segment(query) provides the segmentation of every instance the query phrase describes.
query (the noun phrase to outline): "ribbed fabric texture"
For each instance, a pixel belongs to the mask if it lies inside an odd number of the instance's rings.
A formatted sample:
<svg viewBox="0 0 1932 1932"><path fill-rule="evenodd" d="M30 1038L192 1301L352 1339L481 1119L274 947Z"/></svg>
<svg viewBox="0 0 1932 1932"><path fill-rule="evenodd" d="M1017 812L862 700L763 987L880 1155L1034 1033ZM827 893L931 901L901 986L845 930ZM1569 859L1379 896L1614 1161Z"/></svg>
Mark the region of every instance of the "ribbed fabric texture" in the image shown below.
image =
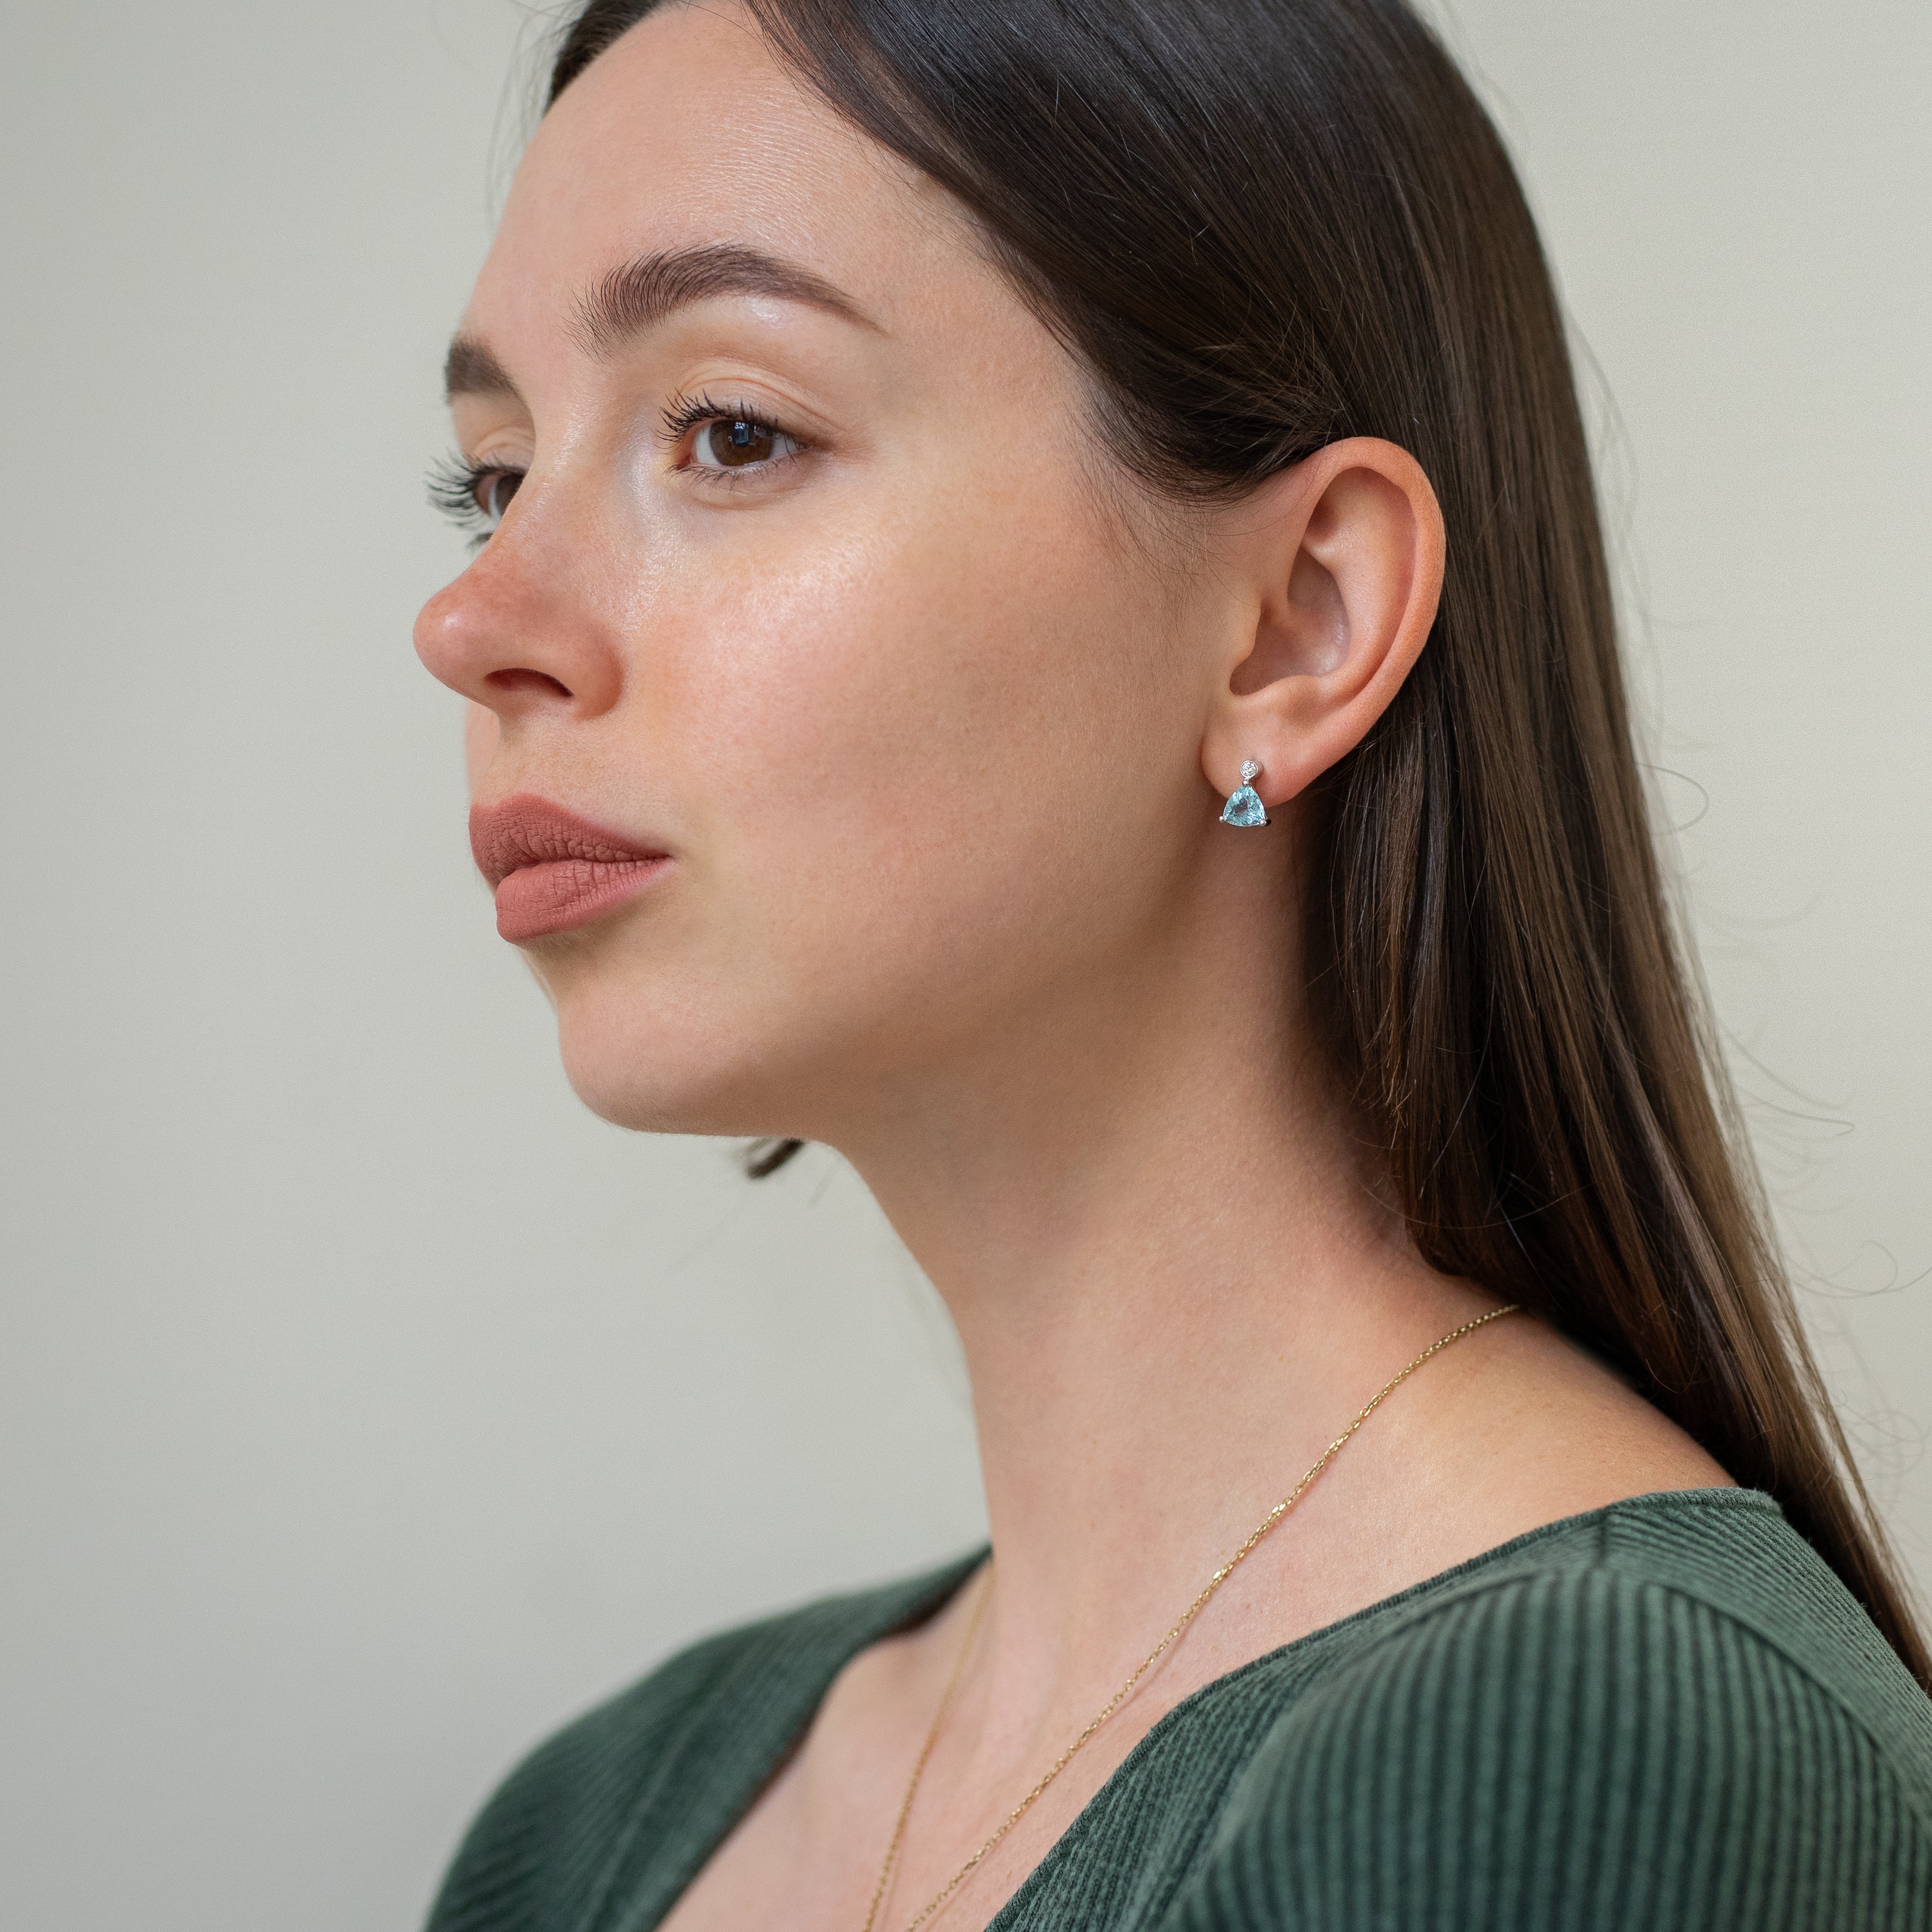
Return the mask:
<svg viewBox="0 0 1932 1932"><path fill-rule="evenodd" d="M1642 1498L1538 1531L1217 1679L1152 1728L992 1923L998 1932L1932 1932L1932 1708L1836 1579L1762 1494L1706 1490ZM512 1773L466 1836L430 1919L430 1932L645 1932L660 1921L798 1737L838 1669L867 1644L934 1609L969 1572L975 1558L893 1588L826 1602L700 1643L550 1740Z"/></svg>

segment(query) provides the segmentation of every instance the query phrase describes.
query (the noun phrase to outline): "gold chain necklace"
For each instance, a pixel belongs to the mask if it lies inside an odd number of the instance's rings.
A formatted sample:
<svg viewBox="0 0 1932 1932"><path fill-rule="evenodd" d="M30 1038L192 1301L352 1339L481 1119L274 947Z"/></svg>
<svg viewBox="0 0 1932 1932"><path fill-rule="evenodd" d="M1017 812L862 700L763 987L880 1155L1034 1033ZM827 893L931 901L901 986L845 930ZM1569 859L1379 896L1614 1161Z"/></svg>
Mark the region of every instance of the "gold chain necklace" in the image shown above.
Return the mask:
<svg viewBox="0 0 1932 1932"><path fill-rule="evenodd" d="M1330 1444L1289 1494L1276 1504L1235 1552L1216 1571L1201 1592L1103 1708L943 1888L908 1924L904 1932L916 1932L944 1905L1047 1790L1072 1759L1117 1712L1154 1665L1180 1638L1227 1579L1298 1502L1359 1429L1394 1390L1432 1357L1475 1330L1516 1311L1520 1304L1508 1304L1455 1328L1418 1354L1384 1386ZM909 1816L926 1767L981 1624L993 1582L991 1561L937 1711L913 1768L862 1931L874 1930L900 1853Z"/></svg>

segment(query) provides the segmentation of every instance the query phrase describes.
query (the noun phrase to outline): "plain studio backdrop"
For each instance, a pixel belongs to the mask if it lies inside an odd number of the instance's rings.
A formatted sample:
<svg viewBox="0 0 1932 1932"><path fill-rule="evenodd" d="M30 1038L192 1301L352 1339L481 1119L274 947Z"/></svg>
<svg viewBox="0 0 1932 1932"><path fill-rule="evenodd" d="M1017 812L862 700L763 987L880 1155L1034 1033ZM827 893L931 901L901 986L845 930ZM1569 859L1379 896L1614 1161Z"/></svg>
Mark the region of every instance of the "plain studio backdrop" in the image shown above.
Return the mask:
<svg viewBox="0 0 1932 1932"><path fill-rule="evenodd" d="M967 1546L982 1528L965 1384L943 1314L851 1174L821 1150L762 1186L740 1179L728 1144L629 1137L584 1112L557 1070L549 1016L469 866L454 700L412 658L411 618L463 554L423 504L421 472L446 444L438 371L529 114L530 56L550 23L510 0L150 1L86 8L8 0L4 46L4 1338L0 1338L0 1924L35 1932L329 1932L414 1926L466 1818L514 1756L556 1722L722 1622L919 1566ZM1932 818L1932 482L1924 318L1932 308L1932 10L1921 1L1461 0L1448 28L1519 157L1575 323L1624 584L1646 755L1808 1312L1878 1497L1922 1584L1932 1583L1932 1242L1928 820Z"/></svg>

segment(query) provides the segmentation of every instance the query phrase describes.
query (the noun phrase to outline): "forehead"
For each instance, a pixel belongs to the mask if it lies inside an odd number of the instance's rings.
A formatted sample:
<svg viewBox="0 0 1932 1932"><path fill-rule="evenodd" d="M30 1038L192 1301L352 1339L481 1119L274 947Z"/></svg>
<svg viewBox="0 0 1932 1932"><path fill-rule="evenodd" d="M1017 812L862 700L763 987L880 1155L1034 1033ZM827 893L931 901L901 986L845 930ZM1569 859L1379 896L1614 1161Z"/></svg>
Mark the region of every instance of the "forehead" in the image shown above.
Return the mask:
<svg viewBox="0 0 1932 1932"><path fill-rule="evenodd" d="M548 113L520 165L499 232L472 296L466 326L520 335L561 320L586 287L620 264L662 251L730 243L800 263L842 290L883 324L952 283L987 280L992 274L963 216L939 190L850 126L776 62L750 19L738 10L674 4L647 16L584 71Z"/></svg>

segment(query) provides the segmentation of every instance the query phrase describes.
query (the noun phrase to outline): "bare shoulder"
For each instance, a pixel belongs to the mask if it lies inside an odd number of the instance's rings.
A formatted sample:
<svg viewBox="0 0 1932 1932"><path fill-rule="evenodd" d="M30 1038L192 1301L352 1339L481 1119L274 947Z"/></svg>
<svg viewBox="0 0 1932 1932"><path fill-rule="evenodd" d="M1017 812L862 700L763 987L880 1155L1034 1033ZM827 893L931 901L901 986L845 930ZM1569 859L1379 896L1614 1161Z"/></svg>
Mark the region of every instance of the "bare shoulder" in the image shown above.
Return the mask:
<svg viewBox="0 0 1932 1932"><path fill-rule="evenodd" d="M1522 1313L1492 1324L1443 1353L1386 1405L1303 1505L1320 1538L1319 1581L1300 1586L1285 1610L1297 1634L1424 1581L1531 1532L1645 1494L1735 1486L1732 1478L1704 1448L1602 1363L1540 1321Z"/></svg>
<svg viewBox="0 0 1932 1932"><path fill-rule="evenodd" d="M1703 1447L1597 1358L1539 1319L1522 1313L1493 1324L1480 1338L1482 1346L1451 1352L1412 1424L1429 1433L1417 1456L1439 1521L1460 1526L1465 1538L1484 1550L1531 1529L1649 1492L1735 1486L1732 1477Z"/></svg>
<svg viewBox="0 0 1932 1932"><path fill-rule="evenodd" d="M1494 1450L1507 1450L1526 1490L1542 1489L1588 1509L1657 1490L1731 1486L1732 1480L1706 1450L1601 1360L1539 1319L1521 1315L1497 1325L1496 1347L1479 1370L1491 1383L1487 1431Z"/></svg>

